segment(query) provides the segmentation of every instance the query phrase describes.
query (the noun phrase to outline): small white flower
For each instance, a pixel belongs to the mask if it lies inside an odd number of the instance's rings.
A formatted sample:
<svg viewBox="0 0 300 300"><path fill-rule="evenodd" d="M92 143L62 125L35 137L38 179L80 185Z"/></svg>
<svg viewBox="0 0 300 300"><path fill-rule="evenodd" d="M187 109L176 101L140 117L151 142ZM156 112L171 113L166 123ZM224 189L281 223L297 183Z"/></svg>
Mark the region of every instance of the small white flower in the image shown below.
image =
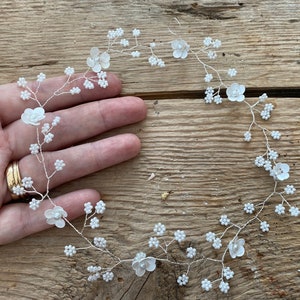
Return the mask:
<svg viewBox="0 0 300 300"><path fill-rule="evenodd" d="M213 79L213 75L208 73L207 73L204 78L204 81L208 83L209 82Z"/></svg>
<svg viewBox="0 0 300 300"><path fill-rule="evenodd" d="M230 287L228 283L228 282L221 281L219 285L219 288L221 292L226 293L229 291Z"/></svg>
<svg viewBox="0 0 300 300"><path fill-rule="evenodd" d="M43 73L41 73L37 75L37 82L42 82L46 79L46 75Z"/></svg>
<svg viewBox="0 0 300 300"><path fill-rule="evenodd" d="M228 247L229 253L232 258L240 257L244 255L245 251L244 247L245 241L244 239L238 239L236 236L234 239L229 242Z"/></svg>
<svg viewBox="0 0 300 300"><path fill-rule="evenodd" d="M194 258L196 255L196 249L192 247L188 247L186 250L187 255L186 253L187 258Z"/></svg>
<svg viewBox="0 0 300 300"><path fill-rule="evenodd" d="M253 203L246 203L244 206L244 211L249 214L252 214L254 212L255 208Z"/></svg>
<svg viewBox="0 0 300 300"><path fill-rule="evenodd" d="M27 108L26 108L24 112L21 116L22 121L26 124L36 126L40 125L40 121L44 119L45 117L45 111L42 107L38 107L33 109Z"/></svg>
<svg viewBox="0 0 300 300"><path fill-rule="evenodd" d="M146 254L142 252L138 252L132 262L132 267L134 270L137 276L140 277L144 275L146 271L151 272L155 270L156 266L156 259L153 257L146 257Z"/></svg>
<svg viewBox="0 0 300 300"><path fill-rule="evenodd" d="M263 110L262 110L260 114L262 119L264 120L268 120L271 116L269 111Z"/></svg>
<svg viewBox="0 0 300 300"><path fill-rule="evenodd" d="M55 116L52 122L52 126L57 126L59 123L61 119L59 116Z"/></svg>
<svg viewBox="0 0 300 300"><path fill-rule="evenodd" d="M264 102L268 97L266 93L263 93L260 97L259 95L259 100L260 102Z"/></svg>
<svg viewBox="0 0 300 300"><path fill-rule="evenodd" d="M159 246L159 240L155 237L150 237L149 241L148 242L149 247L152 248L150 247L158 248Z"/></svg>
<svg viewBox="0 0 300 300"><path fill-rule="evenodd" d="M185 59L188 55L188 54L190 47L185 41L181 39L176 39L178 40L174 40L171 42L171 46L173 50L173 57L176 58L180 58Z"/></svg>
<svg viewBox="0 0 300 300"><path fill-rule="evenodd" d="M45 134L49 131L50 127L50 124L48 123L44 123L41 130L42 133Z"/></svg>
<svg viewBox="0 0 300 300"><path fill-rule="evenodd" d="M212 47L218 49L216 48L220 48L222 44L222 43L219 39L215 39L212 44Z"/></svg>
<svg viewBox="0 0 300 300"><path fill-rule="evenodd" d="M48 133L44 136L44 141L45 143L49 143L53 141L54 135L54 134L50 132Z"/></svg>
<svg viewBox="0 0 300 300"><path fill-rule="evenodd" d="M245 86L237 83L233 83L231 86L226 89L226 94L228 98L229 101L233 101L240 102L244 101L245 97L244 94L245 90Z"/></svg>
<svg viewBox="0 0 300 300"><path fill-rule="evenodd" d="M93 71L97 73L101 71L102 67L104 69L108 69L110 65L110 55L106 52L100 53L99 49L97 47L93 47L90 51L90 57L87 58L87 64Z"/></svg>
<svg viewBox="0 0 300 300"><path fill-rule="evenodd" d="M44 212L44 216L46 217L46 222L50 225L54 225L59 228L63 228L65 225L65 221L66 220L62 219L67 217L67 213L63 208L59 206L55 206L53 209L49 209Z"/></svg>
<svg viewBox="0 0 300 300"><path fill-rule="evenodd" d="M27 189L27 188L31 188L33 184L33 181L31 177L24 177L22 180L22 186Z"/></svg>
<svg viewBox="0 0 300 300"><path fill-rule="evenodd" d="M91 273L93 273L100 272L102 268L99 266L95 266L91 265L87 267L87 271Z"/></svg>
<svg viewBox="0 0 300 300"><path fill-rule="evenodd" d="M214 103L219 104L221 104L223 100L220 95L216 95L216 97L215 95L213 99Z"/></svg>
<svg viewBox="0 0 300 300"><path fill-rule="evenodd" d="M223 277L224 277L228 280L232 278L233 278L234 274L234 272L229 268L231 267L225 267L223 270Z"/></svg>
<svg viewBox="0 0 300 300"><path fill-rule="evenodd" d="M104 88L108 87L108 81L104 79L99 79L98 81L98 85L102 88Z"/></svg>
<svg viewBox="0 0 300 300"><path fill-rule="evenodd" d="M185 240L186 236L185 232L181 230L176 230L174 234L174 238L176 241L181 242Z"/></svg>
<svg viewBox="0 0 300 300"><path fill-rule="evenodd" d="M289 211L291 216L298 217L300 213L299 210L299 208L294 206L293 206L291 207L290 207Z"/></svg>
<svg viewBox="0 0 300 300"><path fill-rule="evenodd" d="M101 225L99 223L99 219L97 217L93 217L90 221L90 227L93 229L97 228Z"/></svg>
<svg viewBox="0 0 300 300"><path fill-rule="evenodd" d="M17 195L18 196L23 195L25 194L25 190L23 186L17 185L15 186L13 186L12 190L13 194Z"/></svg>
<svg viewBox="0 0 300 300"><path fill-rule="evenodd" d="M255 160L255 165L258 167L263 167L265 162L265 160L263 156L257 156Z"/></svg>
<svg viewBox="0 0 300 300"><path fill-rule="evenodd" d="M106 206L104 202L105 201L100 200L96 203L95 210L97 214L103 214L105 212Z"/></svg>
<svg viewBox="0 0 300 300"><path fill-rule="evenodd" d="M54 164L56 171L60 171L64 169L63 168L65 167L65 162L62 160L57 159Z"/></svg>
<svg viewBox="0 0 300 300"><path fill-rule="evenodd" d="M100 273L99 272L95 272L94 274L89 275L87 280L90 282L93 282L99 279L100 277Z"/></svg>
<svg viewBox="0 0 300 300"><path fill-rule="evenodd" d="M184 274L180 275L177 279L177 283L181 286L185 286L188 282L189 278L186 274Z"/></svg>
<svg viewBox="0 0 300 300"><path fill-rule="evenodd" d="M87 79L83 82L85 83L83 84L86 89L94 89L94 85L93 82L92 82Z"/></svg>
<svg viewBox="0 0 300 300"><path fill-rule="evenodd" d="M23 91L21 91L20 94L20 98L23 100L29 100L31 95L31 93L29 91L25 90Z"/></svg>
<svg viewBox="0 0 300 300"><path fill-rule="evenodd" d="M279 205L276 205L275 209L275 213L277 213L279 215L283 215L285 212L285 207L281 204L277 204Z"/></svg>
<svg viewBox="0 0 300 300"><path fill-rule="evenodd" d="M74 87L69 90L71 91L69 91L71 95L80 94L81 90L79 87Z"/></svg>
<svg viewBox="0 0 300 300"><path fill-rule="evenodd" d="M274 107L275 106L271 103L267 103L266 105L265 103L264 109L265 111L269 111L269 112L273 111Z"/></svg>
<svg viewBox="0 0 300 300"><path fill-rule="evenodd" d="M284 163L277 163L270 172L270 175L276 180L282 181L288 179L289 177L289 172L290 168L288 164Z"/></svg>
<svg viewBox="0 0 300 300"><path fill-rule="evenodd" d="M220 249L222 246L222 242L220 238L216 238L213 240L212 247L215 249Z"/></svg>
<svg viewBox="0 0 300 300"><path fill-rule="evenodd" d="M209 242L213 242L215 239L215 235L216 237L215 233L211 232L207 232L209 233L206 233L206 240Z"/></svg>
<svg viewBox="0 0 300 300"><path fill-rule="evenodd" d="M157 223L157 225L156 223L153 230L155 234L156 232L156 235L160 236L164 235L164 234L166 230L166 229L165 225L161 223Z"/></svg>
<svg viewBox="0 0 300 300"><path fill-rule="evenodd" d="M85 214L91 214L93 209L93 204L92 206L91 202L87 202L85 203L84 204L84 210Z"/></svg>
<svg viewBox="0 0 300 300"><path fill-rule="evenodd" d="M117 28L115 31L117 37L120 37L124 35L124 31L123 28L119 27L121 28Z"/></svg>
<svg viewBox="0 0 300 300"><path fill-rule="evenodd" d="M208 291L212 289L212 284L210 280L206 279L205 279L201 281L201 286L203 290Z"/></svg>
<svg viewBox="0 0 300 300"><path fill-rule="evenodd" d="M292 185L287 185L284 189L285 193L288 194L294 194L296 192L296 188Z"/></svg>
<svg viewBox="0 0 300 300"><path fill-rule="evenodd" d="M268 153L269 159L276 160L278 158L278 154L277 151L273 150L270 150Z"/></svg>
<svg viewBox="0 0 300 300"><path fill-rule="evenodd" d="M148 59L149 64L152 66L156 66L157 65L157 61L158 61L156 57L153 55L151 55Z"/></svg>
<svg viewBox="0 0 300 300"><path fill-rule="evenodd" d="M208 47L212 44L212 40L213 41L211 37L205 37L203 41L204 46Z"/></svg>
<svg viewBox="0 0 300 300"><path fill-rule="evenodd" d="M137 37L140 36L141 32L140 30L135 28L135 29L132 30L132 33L133 37Z"/></svg>
<svg viewBox="0 0 300 300"><path fill-rule="evenodd" d="M140 52L138 51L133 51L132 50L131 55L133 58L137 58L140 57Z"/></svg>
<svg viewBox="0 0 300 300"><path fill-rule="evenodd" d="M29 203L29 205L30 209L34 210L34 211L39 208L39 206L41 202L41 201L34 198L33 197Z"/></svg>
<svg viewBox="0 0 300 300"><path fill-rule="evenodd" d="M64 73L68 76L70 76L74 74L75 72L74 68L72 67L67 67L66 69L65 67Z"/></svg>
<svg viewBox="0 0 300 300"><path fill-rule="evenodd" d="M17 82L17 84L20 88L21 87L25 88L27 84L27 82L25 78L24 77L20 77Z"/></svg>
<svg viewBox="0 0 300 300"><path fill-rule="evenodd" d="M102 279L107 282L112 281L114 277L114 274L110 271L108 271L103 274L102 275Z"/></svg>
<svg viewBox="0 0 300 300"><path fill-rule="evenodd" d="M221 215L220 220L219 220L221 225L226 226L228 226L230 223L230 219L226 216L228 215Z"/></svg>
<svg viewBox="0 0 300 300"><path fill-rule="evenodd" d="M93 241L95 246L101 248L106 248L107 244L107 242L105 238L101 237L95 237Z"/></svg>
<svg viewBox="0 0 300 300"><path fill-rule="evenodd" d="M76 250L75 246L71 245L66 245L68 246L65 246L64 252L66 256L70 257L76 254Z"/></svg>
<svg viewBox="0 0 300 300"><path fill-rule="evenodd" d="M34 155L38 154L39 152L39 145L37 144L31 144L29 148L30 153Z"/></svg>
<svg viewBox="0 0 300 300"><path fill-rule="evenodd" d="M128 47L129 45L129 41L126 39L121 39L120 41L120 45L124 47Z"/></svg>
<svg viewBox="0 0 300 300"><path fill-rule="evenodd" d="M269 225L266 221L262 221L260 224L260 229L264 232L268 232L269 230Z"/></svg>
<svg viewBox="0 0 300 300"><path fill-rule="evenodd" d="M235 68L232 68L228 69L228 70L227 74L231 77L233 77L237 75L237 72Z"/></svg>
<svg viewBox="0 0 300 300"><path fill-rule="evenodd" d="M214 59L218 58L217 57L217 53L214 51L213 50L209 50L207 53L208 58L213 60Z"/></svg>
<svg viewBox="0 0 300 300"><path fill-rule="evenodd" d="M252 137L251 133L252 132L248 131L244 133L244 141L249 142L251 141Z"/></svg>
<svg viewBox="0 0 300 300"><path fill-rule="evenodd" d="M155 42L151 42L149 45L151 49L152 47L152 49L156 47L156 43Z"/></svg>
<svg viewBox="0 0 300 300"><path fill-rule="evenodd" d="M263 166L266 171L271 171L272 169L272 165L271 161L267 159L267 160L264 161L264 165Z"/></svg>
<svg viewBox="0 0 300 300"><path fill-rule="evenodd" d="M281 136L281 135L279 131L272 131L271 133L271 137L275 140L279 140Z"/></svg>

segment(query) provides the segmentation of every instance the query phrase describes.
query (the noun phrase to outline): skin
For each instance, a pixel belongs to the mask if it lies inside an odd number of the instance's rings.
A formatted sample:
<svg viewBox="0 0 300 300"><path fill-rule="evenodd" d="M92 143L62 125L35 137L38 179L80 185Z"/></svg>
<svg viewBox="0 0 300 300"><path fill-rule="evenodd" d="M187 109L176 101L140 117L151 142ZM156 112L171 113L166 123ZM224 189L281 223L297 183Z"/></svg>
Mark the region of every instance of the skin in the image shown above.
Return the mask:
<svg viewBox="0 0 300 300"><path fill-rule="evenodd" d="M59 96L45 105L46 115L45 121L51 122L54 116L61 116L61 122L52 131L55 136L52 142L46 145L44 151L47 168L53 170L53 163L57 158L65 160L66 168L51 179L50 189L67 182L133 158L139 153L141 145L138 137L132 134L121 134L93 142L79 144L87 139L105 132L111 129L120 127L143 120L146 116L146 106L142 99L135 97L118 97L121 90L121 82L114 74L108 74L109 85L105 90L96 85L94 90L85 90L82 85L83 81L75 83L83 91L78 95L70 95L66 94ZM46 180L43 180L43 170L36 157L29 152L29 145L36 142L36 128L25 124L19 119L26 107L37 107L33 101L24 101L20 99L21 88L14 84L0 85L0 245L12 242L34 233L47 229L51 226L46 223L44 215L45 210L54 206L48 201L43 201L36 211L30 209L28 203L17 203L12 200L6 182L5 171L9 163L15 160L19 161L19 166L21 177L31 176L37 190L44 192ZM67 211L69 221L83 214L83 206L86 201L94 204L100 199L100 195L96 190L84 189L65 194L53 199L56 205L63 207ZM39 98L41 102L52 94L54 90L60 87L67 78L63 76L45 80L40 87ZM36 83L29 83L33 90Z"/></svg>

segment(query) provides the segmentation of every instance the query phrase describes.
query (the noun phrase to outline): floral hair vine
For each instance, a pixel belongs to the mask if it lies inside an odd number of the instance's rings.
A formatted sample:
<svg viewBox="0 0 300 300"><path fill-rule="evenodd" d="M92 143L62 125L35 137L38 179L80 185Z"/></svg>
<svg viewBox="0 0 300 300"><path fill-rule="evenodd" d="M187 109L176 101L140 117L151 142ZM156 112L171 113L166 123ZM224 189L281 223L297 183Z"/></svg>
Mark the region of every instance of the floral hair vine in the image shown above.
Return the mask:
<svg viewBox="0 0 300 300"><path fill-rule="evenodd" d="M200 278L199 283L204 291L209 291L216 285L222 293L228 293L230 286L229 282L233 278L235 273L230 266L230 261L243 257L248 242L243 238L243 232L249 224L255 223L261 232L266 233L270 230L270 224L261 217L262 212L271 199L279 196L280 201L274 205L274 213L281 216L287 212L293 217L299 216L299 209L288 201L288 196L295 193L296 189L292 184L282 185L289 177L290 166L279 160L279 154L270 144L270 139L279 140L282 134L277 130L270 131L264 125L264 121L269 119L274 108L273 104L268 102L268 95L262 94L253 105L247 101L244 95L246 86L238 83L233 83L228 87L223 80L224 75L230 78L237 76L237 70L231 67L223 74L205 61L217 60L218 50L221 46L221 40L205 37L202 44L198 49L194 49L183 39L176 36L173 40L158 44L154 42L146 45L140 42L141 31L137 29L132 30L130 37L126 38L123 28L118 28L114 30L109 30L107 35L108 47L101 52L96 46L92 48L86 62L89 69L80 78L73 79L74 68L68 66L64 72L66 76L65 83L59 88L42 104L39 100L39 92L40 84L47 76L41 72L37 77L37 84L35 90L31 89L23 77L18 80L18 85L21 89L20 98L25 101L34 101L37 105L36 109L26 108L21 118L26 125L36 127L36 142L29 145L29 150L43 166L47 180L46 193L41 193L35 189L34 183L30 177L22 178L22 185L14 186L13 191L16 195L31 194L29 205L32 210L39 210L40 203L46 199L53 203L53 208L44 212L46 222L62 229L67 222L87 245L80 248L70 244L65 246L64 252L66 256L71 257L86 249L98 251L100 264L87 265L87 281L94 281L101 279L107 282L112 281L117 267L123 264L130 264L133 271L138 276L142 276L147 272L152 272L157 268L157 262L181 266L185 271L177 275L177 282L180 287L188 284L192 268L202 262L209 261L220 266L220 271L217 275L211 274L206 278ZM158 255L148 254L152 251L142 249L133 257L118 257L110 250L106 239L97 232L92 240L83 235L86 228L97 229L100 225L100 215L104 214L106 207L105 203L101 200L94 206L89 202L85 203L83 209L85 213L84 223L81 229L77 229L67 218L67 212L61 207L56 205L51 199L48 188L50 180L65 167L64 161L58 158L54 163L55 170L51 173L47 170L44 157L44 145L50 143L55 137L52 130L55 126L59 126L60 118L55 116L51 123L43 122L45 115L44 106L50 101L55 101L55 97L65 93L73 95L81 92L80 88L76 86L76 81L84 79L84 89L93 89L96 84L105 89L108 85L106 70L110 67L111 55L120 54L129 56L133 59L145 56L150 66L161 68L165 67L165 62L158 54L161 45L168 45L173 58L182 61L192 57L202 66L205 73L204 81L207 85L205 92L204 103L221 105L223 101L237 102L237 105L244 105L251 115L251 122L243 134L244 142L251 142L252 137L251 133L254 126L261 131L264 141L265 149L260 155L253 159L253 165L259 168L263 168L273 179L273 190L259 203L246 203L241 209L247 217L244 223L235 223L229 216L224 214L219 217L219 222L222 228L221 232L204 232L204 239L210 244L213 249L220 251L219 258L204 257L197 249L191 246L186 248L186 256L180 261L174 261L169 253L170 247L174 247L186 240L186 232L179 229L168 237L165 224L160 223L154 224L153 231L147 242L149 249L153 248ZM226 98L222 98L220 93L221 89L226 89ZM94 72L92 76L90 71Z"/></svg>

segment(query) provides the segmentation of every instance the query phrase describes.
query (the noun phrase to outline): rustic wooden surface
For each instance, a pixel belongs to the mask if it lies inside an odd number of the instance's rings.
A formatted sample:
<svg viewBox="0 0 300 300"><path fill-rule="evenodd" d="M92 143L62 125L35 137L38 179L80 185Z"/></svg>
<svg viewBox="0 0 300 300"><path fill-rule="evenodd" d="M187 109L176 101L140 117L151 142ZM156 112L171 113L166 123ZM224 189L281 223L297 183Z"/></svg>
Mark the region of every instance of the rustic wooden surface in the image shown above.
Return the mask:
<svg viewBox="0 0 300 300"><path fill-rule="evenodd" d="M171 59L164 58L171 65L162 70L151 70L141 59L134 65L123 58L117 58L111 67L124 81L123 93L144 95L149 109L146 121L107 134L134 132L142 139L143 148L138 158L58 188L54 193L61 193L82 187L91 187L100 190L108 208L102 221L101 235L106 236L115 253L132 255L145 246L153 225L159 221L166 223L169 230L185 229L193 245L207 253L209 249L202 236L207 232L221 230L217 221L220 214L225 213L238 222L246 218L241 209L245 202L262 200L272 190L272 182L267 174L253 167L253 160L263 149L258 132L250 145L242 142L242 135L249 123L249 115L241 104L204 105L201 95L204 88L201 68L191 60L181 65ZM194 1L136 0L80 1L2 0L0 6L0 83L13 82L20 76L33 77L41 71L50 76L61 75L66 66L71 65L83 71L90 47L105 45L106 30L120 26L128 31L135 27L141 28L146 42L170 40L168 26L184 37L193 46L199 44L205 36L209 35L223 40L221 58L214 64L219 70L233 66L239 70L239 81L252 89L251 95L259 95L266 90L273 94L271 100L277 107L268 126L282 131L282 139L278 144L280 155L293 166L289 183L300 189L299 143L300 139L299 122L300 107L299 82L300 46L299 41L300 25L299 20L300 4L298 0L265 1L207 0ZM80 255L68 260L61 252L67 240L71 243L77 240L71 229L61 230L52 229L0 248L0 299L233 299L300 299L299 260L300 248L298 219L286 216L279 218L274 216L274 202L266 207L264 217L272 227L268 234L259 234L257 223L252 225L243 233L246 240L246 254L242 259L231 261L230 266L236 273L229 295L222 295L216 287L210 294L203 293L198 279L219 271L212 265L201 266L192 272L188 287L178 287L175 281L181 270L161 264L156 272L137 278L128 268L120 269L112 284L86 283L86 263L98 258L92 252L88 256ZM161 201L161 193L172 191L166 201ZM162 56L166 57L170 49L161 49ZM299 205L298 195L289 198ZM157 176L152 180L146 180L152 172ZM180 20L181 26L176 25L175 17Z"/></svg>

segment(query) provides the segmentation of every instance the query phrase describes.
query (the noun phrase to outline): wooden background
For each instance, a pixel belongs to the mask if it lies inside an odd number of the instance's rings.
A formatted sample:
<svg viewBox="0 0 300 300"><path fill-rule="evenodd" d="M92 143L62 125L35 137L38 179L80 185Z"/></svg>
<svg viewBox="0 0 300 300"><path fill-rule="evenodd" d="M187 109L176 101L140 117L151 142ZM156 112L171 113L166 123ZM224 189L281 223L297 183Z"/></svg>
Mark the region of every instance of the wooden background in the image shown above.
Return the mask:
<svg viewBox="0 0 300 300"><path fill-rule="evenodd" d="M272 190L272 180L265 172L253 167L253 159L264 150L257 130L251 144L243 143L242 136L251 119L244 106L225 103L220 106L204 104L202 98L204 88L202 68L190 59L182 65L172 59L165 59L169 66L162 70L152 70L140 59L135 65L122 57L112 62L112 70L120 75L124 83L123 94L143 95L149 108L147 121L108 133L133 132L141 138L143 148L138 158L68 184L53 192L57 194L83 187L90 187L100 190L108 208L102 221L101 234L107 238L112 249L120 254L133 255L140 249L147 249L147 241L156 222L164 222L169 230L185 229L192 245L206 253L210 251L203 237L207 231L221 231L218 218L224 212L237 222L244 220L243 203L262 200ZM299 40L300 26L300 2L296 0L247 0L243 1L229 0L170 1L160 0L53 0L2 0L0 6L0 83L15 82L21 75L32 79L42 70L48 77L62 74L65 67L71 65L79 71L85 71L85 60L91 47L106 45L106 30L121 26L129 32L134 27L141 28L145 42L170 40L169 27L179 33L194 47L200 44L205 36L210 35L223 41L222 53L214 65L219 69L237 68L239 72L238 81L245 84L253 97L267 91L276 108L268 127L282 131L282 139L276 146L283 160L292 166L291 177L288 182L300 190L299 142L300 138L299 122L300 106L299 80L300 48ZM146 299L300 299L299 256L300 252L299 231L299 219L286 216L278 218L273 211L277 198L267 206L263 216L270 224L271 232L264 234L259 233L257 223L250 226L242 235L246 240L246 256L229 263L236 274L231 283L231 289L228 295L221 294L216 287L211 293L204 293L200 287L200 278L217 275L218 269L213 265L199 266L191 272L188 287L178 287L175 281L181 270L161 264L154 273L138 278L126 267L117 271L117 276L111 284L104 284L102 280L93 284L86 283L86 264L98 258L91 252L68 260L62 253L64 244L77 241L72 229L60 230L52 229L0 248L0 299ZM166 201L161 201L161 193L172 191ZM288 198L299 206L298 195ZM170 49L162 49L162 56L166 57ZM146 180L152 172L157 176L152 180ZM176 25L175 17L180 20L181 26Z"/></svg>

